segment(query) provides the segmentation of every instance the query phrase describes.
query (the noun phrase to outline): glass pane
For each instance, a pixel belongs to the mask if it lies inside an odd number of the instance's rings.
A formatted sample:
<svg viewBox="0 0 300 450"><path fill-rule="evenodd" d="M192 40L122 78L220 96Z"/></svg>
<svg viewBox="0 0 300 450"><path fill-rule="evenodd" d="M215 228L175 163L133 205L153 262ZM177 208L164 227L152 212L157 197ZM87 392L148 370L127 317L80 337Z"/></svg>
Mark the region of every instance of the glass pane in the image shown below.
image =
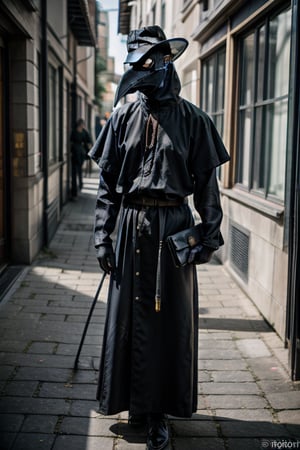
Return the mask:
<svg viewBox="0 0 300 450"><path fill-rule="evenodd" d="M52 162L56 161L57 152L58 144L58 132L57 128L59 124L58 123L58 100L57 77L57 72L51 65L49 68L49 113L48 118L49 128L48 126L49 131L48 136L49 148L49 152L48 159Z"/></svg>
<svg viewBox="0 0 300 450"><path fill-rule="evenodd" d="M222 135L223 137L223 114L216 114L214 118L214 122L217 129L221 137Z"/></svg>
<svg viewBox="0 0 300 450"><path fill-rule="evenodd" d="M225 50L224 50L218 54L217 80L216 105L216 111L220 111L224 109L224 95L225 73Z"/></svg>
<svg viewBox="0 0 300 450"><path fill-rule="evenodd" d="M201 102L200 102L202 109L206 111L207 109L207 97L206 93L207 87L207 62L204 62L203 65L202 72L201 91Z"/></svg>
<svg viewBox="0 0 300 450"><path fill-rule="evenodd" d="M48 134L49 144L49 161L53 161L54 159L54 135L53 131L55 128L55 101L54 103L55 95L55 74L54 70L50 65L49 70L49 112L48 116L49 124L48 128L49 132Z"/></svg>
<svg viewBox="0 0 300 450"><path fill-rule="evenodd" d="M191 102L196 104L197 102L197 69L196 71L195 69L191 71L190 76L191 77L190 84L190 100Z"/></svg>
<svg viewBox="0 0 300 450"><path fill-rule="evenodd" d="M241 105L248 105L252 103L254 98L253 92L254 84L254 32L248 36L242 41L241 73Z"/></svg>
<svg viewBox="0 0 300 450"><path fill-rule="evenodd" d="M255 132L254 137L253 160L253 182L252 187L257 190L264 190L265 186L265 180L266 152L264 131L265 129L263 107L258 107L255 111Z"/></svg>
<svg viewBox="0 0 300 450"><path fill-rule="evenodd" d="M269 107L270 127L270 148L271 150L270 173L269 187L268 192L278 197L282 200L284 200L285 174L286 151L287 129L287 121L288 101L286 99L277 102Z"/></svg>
<svg viewBox="0 0 300 450"><path fill-rule="evenodd" d="M238 181L246 186L249 186L249 173L250 155L251 143L252 121L252 108L248 108L240 112L239 133L239 166Z"/></svg>
<svg viewBox="0 0 300 450"><path fill-rule="evenodd" d="M208 82L207 101L207 108L206 112L210 113L214 111L213 92L214 94L214 67L215 59L213 56L208 62Z"/></svg>
<svg viewBox="0 0 300 450"><path fill-rule="evenodd" d="M258 63L257 72L257 94L256 96L257 100L263 100L264 98L264 83L265 77L264 73L266 64L265 63L265 57L266 35L266 27L264 26L258 30L258 52L257 65Z"/></svg>
<svg viewBox="0 0 300 450"><path fill-rule="evenodd" d="M165 23L166 7L165 3L164 1L161 5L161 26L163 30L165 27Z"/></svg>
<svg viewBox="0 0 300 450"><path fill-rule="evenodd" d="M274 98L288 94L289 78L290 52L291 19L291 11L287 10L280 14L270 22L269 37L269 87L268 92L269 98Z"/></svg>

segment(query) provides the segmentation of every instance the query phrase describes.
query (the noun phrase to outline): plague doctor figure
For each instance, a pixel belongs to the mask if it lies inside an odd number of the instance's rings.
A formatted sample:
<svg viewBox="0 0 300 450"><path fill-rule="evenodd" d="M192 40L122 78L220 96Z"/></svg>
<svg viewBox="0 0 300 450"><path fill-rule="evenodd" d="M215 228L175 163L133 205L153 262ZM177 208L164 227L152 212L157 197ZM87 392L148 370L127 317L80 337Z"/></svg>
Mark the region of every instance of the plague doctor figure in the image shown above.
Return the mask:
<svg viewBox="0 0 300 450"><path fill-rule="evenodd" d="M148 425L147 449L158 450L165 448L169 440L166 414L181 417L190 417L197 408L198 298L195 264L207 262L215 250L223 243L220 228L222 216L215 168L229 160L228 154L211 120L202 110L179 96L181 85L173 63L186 49L188 42L182 38L167 39L162 29L156 25L129 32L127 43L128 53L126 61L130 68L122 77L116 93L115 104L125 95L138 91L137 100L122 106L114 111L90 152L90 157L100 165L100 180L95 213L95 244L98 260L102 269L111 274L97 397L100 403L100 412L108 416L128 409L130 426ZM185 197L192 194L195 207L201 216L204 232L201 244L191 249L189 263L181 267L176 266L166 242L168 236L193 226L193 217ZM118 218L117 242L112 242L112 235Z"/></svg>

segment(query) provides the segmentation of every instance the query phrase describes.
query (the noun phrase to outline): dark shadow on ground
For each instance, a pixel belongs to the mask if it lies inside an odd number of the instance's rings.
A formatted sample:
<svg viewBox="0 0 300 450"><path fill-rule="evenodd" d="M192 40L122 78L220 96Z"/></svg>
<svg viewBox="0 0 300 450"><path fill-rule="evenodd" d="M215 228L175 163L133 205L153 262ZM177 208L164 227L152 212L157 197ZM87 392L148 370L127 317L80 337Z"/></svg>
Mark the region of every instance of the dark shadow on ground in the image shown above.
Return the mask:
<svg viewBox="0 0 300 450"><path fill-rule="evenodd" d="M300 425L293 424L288 422L280 424L266 421L238 420L234 418L219 416L194 414L191 419L180 419L169 416L168 421L170 436L170 443L167 449L180 450L217 450L221 449L238 450L262 450L266 448L298 448L297 445L300 446ZM147 434L147 428L143 427L138 430L131 428L125 421L122 423L114 424L110 427L110 431L116 435L118 435L120 440L124 441L130 445L145 443Z"/></svg>
<svg viewBox="0 0 300 450"><path fill-rule="evenodd" d="M90 194L82 193L74 204L68 206L68 210L48 249L41 253L28 270L23 280L0 310L0 450L59 450L67 448L74 450L85 450L97 444L97 448L113 448L113 436L107 437L108 422L100 420L96 395L99 362L106 310L107 283L100 295L89 326L79 362L79 370L73 371L73 365L84 326L99 282L102 275L94 254L92 230L93 215L96 193L95 188Z"/></svg>

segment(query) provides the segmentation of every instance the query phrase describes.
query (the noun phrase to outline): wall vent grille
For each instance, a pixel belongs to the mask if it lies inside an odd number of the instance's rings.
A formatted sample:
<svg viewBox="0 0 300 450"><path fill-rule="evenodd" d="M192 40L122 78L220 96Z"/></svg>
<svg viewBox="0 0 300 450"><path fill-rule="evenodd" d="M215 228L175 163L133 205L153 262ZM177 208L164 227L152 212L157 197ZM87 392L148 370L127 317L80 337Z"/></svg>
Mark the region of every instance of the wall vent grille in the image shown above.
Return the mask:
<svg viewBox="0 0 300 450"><path fill-rule="evenodd" d="M246 282L248 281L249 255L249 234L246 230L242 229L236 224L231 224L230 229L230 262L233 267L240 277Z"/></svg>

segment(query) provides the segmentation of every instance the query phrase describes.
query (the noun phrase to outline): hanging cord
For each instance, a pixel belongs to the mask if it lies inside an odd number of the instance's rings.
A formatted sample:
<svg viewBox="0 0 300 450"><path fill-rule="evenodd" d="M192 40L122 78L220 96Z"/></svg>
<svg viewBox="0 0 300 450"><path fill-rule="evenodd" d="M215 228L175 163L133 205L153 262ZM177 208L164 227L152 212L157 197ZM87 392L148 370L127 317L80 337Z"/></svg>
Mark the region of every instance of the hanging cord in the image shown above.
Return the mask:
<svg viewBox="0 0 300 450"><path fill-rule="evenodd" d="M159 244L157 264L156 282L155 305L155 311L160 313L161 307L161 255L163 244L163 236L165 221L165 217L163 212L161 208L158 208L159 220ZM147 158L149 154L154 148L156 143L158 128L158 121L150 114L146 125L145 148L145 157ZM154 157L154 151L152 155L152 160L149 168L148 169L148 174L151 171Z"/></svg>
<svg viewBox="0 0 300 450"><path fill-rule="evenodd" d="M164 233L166 216L164 208L158 208L159 220L159 243L158 256L157 263L156 284L155 305L155 310L156 312L160 312L161 308L161 256L163 245L163 237Z"/></svg>

